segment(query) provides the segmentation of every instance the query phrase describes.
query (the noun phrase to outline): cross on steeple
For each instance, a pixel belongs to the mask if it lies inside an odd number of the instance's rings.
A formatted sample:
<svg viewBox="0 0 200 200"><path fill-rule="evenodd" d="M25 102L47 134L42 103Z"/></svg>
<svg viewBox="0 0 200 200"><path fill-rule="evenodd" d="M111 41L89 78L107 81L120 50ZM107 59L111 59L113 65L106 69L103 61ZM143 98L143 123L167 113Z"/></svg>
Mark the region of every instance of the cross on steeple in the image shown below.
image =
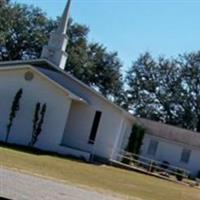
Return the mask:
<svg viewBox="0 0 200 200"><path fill-rule="evenodd" d="M41 58L44 58L50 61L56 65L58 67L62 69L64 69L66 64L67 58L66 48L67 46L68 41L67 32L69 16L69 12L70 8L71 0L68 0L67 4L65 8L59 24L57 29L53 32L51 33L48 45L44 46L42 52Z"/></svg>

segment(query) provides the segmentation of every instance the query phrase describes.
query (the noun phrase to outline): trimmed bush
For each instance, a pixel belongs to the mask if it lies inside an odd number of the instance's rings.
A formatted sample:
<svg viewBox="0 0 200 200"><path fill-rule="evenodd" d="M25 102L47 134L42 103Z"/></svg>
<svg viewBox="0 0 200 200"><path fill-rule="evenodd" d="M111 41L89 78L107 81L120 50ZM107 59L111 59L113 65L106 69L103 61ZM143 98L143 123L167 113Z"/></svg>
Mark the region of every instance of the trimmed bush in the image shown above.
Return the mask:
<svg viewBox="0 0 200 200"><path fill-rule="evenodd" d="M145 129L139 125L138 124L134 124L132 128L132 131L131 131L128 143L125 149L126 152L132 153L138 155L140 152L140 150L144 136L145 132ZM125 158L124 159L123 157L122 162L126 164L130 164L131 159L137 160L138 158L138 156L136 156L128 154L125 154L123 155L127 157Z"/></svg>
<svg viewBox="0 0 200 200"><path fill-rule="evenodd" d="M141 126L137 124L134 124L132 128L131 134L130 135L128 144L125 150L129 152L134 154L138 154L140 153L140 149L142 144L145 133L146 130Z"/></svg>
<svg viewBox="0 0 200 200"><path fill-rule="evenodd" d="M42 108L41 109L41 104L39 102L36 104L35 111L33 121L33 125L32 136L31 140L29 144L30 146L34 146L37 141L38 141L38 137L40 134L41 133L43 124L46 111L46 104L43 104Z"/></svg>
<svg viewBox="0 0 200 200"><path fill-rule="evenodd" d="M14 98L12 103L11 110L9 116L9 121L7 125L7 128L5 141L7 144L9 136L11 129L11 128L13 124L14 118L15 120L16 115L20 108L20 100L22 96L23 92L23 90L21 89L19 89Z"/></svg>

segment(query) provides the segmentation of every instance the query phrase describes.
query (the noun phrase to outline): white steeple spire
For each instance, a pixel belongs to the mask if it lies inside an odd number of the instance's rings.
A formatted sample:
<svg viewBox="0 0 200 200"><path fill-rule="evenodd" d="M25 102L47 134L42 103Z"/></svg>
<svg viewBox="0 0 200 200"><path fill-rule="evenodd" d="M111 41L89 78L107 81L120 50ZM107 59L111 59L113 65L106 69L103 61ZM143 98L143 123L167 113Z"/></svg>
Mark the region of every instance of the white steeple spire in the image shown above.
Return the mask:
<svg viewBox="0 0 200 200"><path fill-rule="evenodd" d="M69 17L69 13L70 9L71 0L68 0L68 1L62 16L58 29L58 32L65 34L67 33L67 29Z"/></svg>
<svg viewBox="0 0 200 200"><path fill-rule="evenodd" d="M68 23L69 17L69 12L71 1L72 0L68 0L67 4L64 11L58 27L56 31L51 33L48 45L44 46L42 52L41 58L44 58L50 61L60 68L63 69L64 69L66 64L67 59L66 46L67 48L68 39L66 34L67 34Z"/></svg>

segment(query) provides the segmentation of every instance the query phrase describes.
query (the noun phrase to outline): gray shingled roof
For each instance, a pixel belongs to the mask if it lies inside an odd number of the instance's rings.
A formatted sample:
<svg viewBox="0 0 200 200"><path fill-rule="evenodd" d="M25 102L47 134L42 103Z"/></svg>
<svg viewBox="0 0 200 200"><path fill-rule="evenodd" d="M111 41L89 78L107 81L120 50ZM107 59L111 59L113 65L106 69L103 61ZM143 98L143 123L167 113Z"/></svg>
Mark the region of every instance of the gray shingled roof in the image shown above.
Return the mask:
<svg viewBox="0 0 200 200"><path fill-rule="evenodd" d="M163 123L145 119L141 118L135 118L136 122L138 123L146 129L148 134L159 137L164 138L164 139L180 143L200 148L200 133L199 133L185 129L170 125L165 124Z"/></svg>

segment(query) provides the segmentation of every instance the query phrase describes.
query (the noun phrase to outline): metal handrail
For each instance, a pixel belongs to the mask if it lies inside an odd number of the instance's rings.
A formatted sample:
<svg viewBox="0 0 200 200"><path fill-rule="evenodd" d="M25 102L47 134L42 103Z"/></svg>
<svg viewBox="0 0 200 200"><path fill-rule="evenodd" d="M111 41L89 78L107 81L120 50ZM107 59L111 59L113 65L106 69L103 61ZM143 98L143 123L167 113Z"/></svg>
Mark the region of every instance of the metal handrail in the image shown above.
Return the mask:
<svg viewBox="0 0 200 200"><path fill-rule="evenodd" d="M116 155L118 159L116 160L120 160L121 164L123 159L127 159L131 164L131 162L136 165L136 164L141 165L138 167L143 167L141 166L142 164L147 171L151 171L153 169L156 171L164 171L170 174L174 175L178 175L182 176L186 178L190 173L191 172L187 170L170 164L169 163L168 168L164 168L160 166L163 165L163 162L155 160L136 154L124 151L125 150L118 151L121 152ZM183 174L178 172L179 171L183 172Z"/></svg>

